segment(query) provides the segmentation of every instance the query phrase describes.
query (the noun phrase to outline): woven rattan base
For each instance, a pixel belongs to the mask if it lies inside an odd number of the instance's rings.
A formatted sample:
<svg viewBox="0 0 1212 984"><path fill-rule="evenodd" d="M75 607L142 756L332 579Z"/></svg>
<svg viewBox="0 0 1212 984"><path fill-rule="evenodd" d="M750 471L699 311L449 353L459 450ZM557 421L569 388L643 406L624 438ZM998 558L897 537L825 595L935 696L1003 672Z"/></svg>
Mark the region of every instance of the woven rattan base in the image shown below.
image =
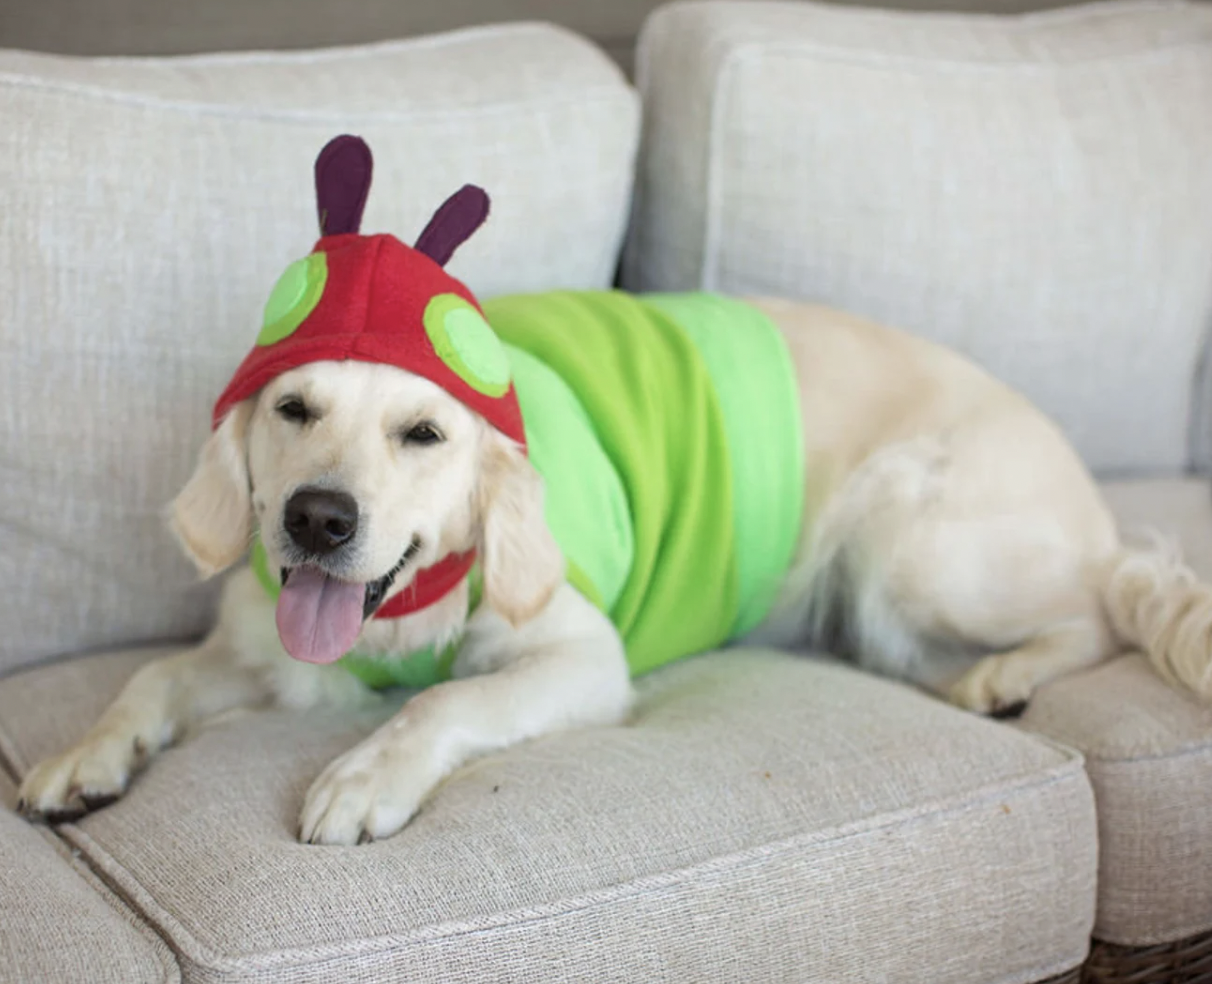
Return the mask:
<svg viewBox="0 0 1212 984"><path fill-rule="evenodd" d="M1173 942L1147 947L1126 947L1093 940L1090 954L1082 970L1081 984L1212 984L1212 931Z"/></svg>
<svg viewBox="0 0 1212 984"><path fill-rule="evenodd" d="M1082 968L1079 967L1060 975L1048 979L1038 984L1080 984Z"/></svg>

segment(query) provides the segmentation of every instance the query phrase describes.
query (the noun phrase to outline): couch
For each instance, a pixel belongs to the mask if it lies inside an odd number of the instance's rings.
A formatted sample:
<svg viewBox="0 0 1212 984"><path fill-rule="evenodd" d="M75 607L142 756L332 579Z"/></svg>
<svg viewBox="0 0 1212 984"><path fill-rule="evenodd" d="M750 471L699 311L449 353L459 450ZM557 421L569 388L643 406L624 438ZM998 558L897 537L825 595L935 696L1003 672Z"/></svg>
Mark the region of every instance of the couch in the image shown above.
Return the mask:
<svg viewBox="0 0 1212 984"><path fill-rule="evenodd" d="M549 23L519 23L350 47L161 58L79 58L16 50L0 51L0 435L0 982L607 981L886 982L1199 981L1212 975L1212 710L1169 688L1133 653L1043 688L1018 722L989 721L818 654L733 649L694 657L639 680L637 710L627 725L549 737L472 763L447 780L400 835L358 848L311 848L293 837L302 796L319 769L391 712L244 712L203 728L161 756L120 801L73 824L35 827L13 813L16 785L30 765L80 736L137 665L198 638L213 619L216 585L199 583L164 531L163 508L189 473L213 400L254 333L267 284L311 243L310 159L334 132L362 133L376 150L377 175L364 226L409 236L460 182L480 182L494 195L494 217L451 264L482 295L565 286L773 293L833 303L954 345L1027 393L1062 425L1099 478L1128 536L1150 527L1181 542L1194 568L1212 578L1212 370L1206 357L1212 290L1212 7L1161 0L1127 0L1022 17L900 13L799 3L673 3L647 19L636 54L634 87L596 45Z"/></svg>

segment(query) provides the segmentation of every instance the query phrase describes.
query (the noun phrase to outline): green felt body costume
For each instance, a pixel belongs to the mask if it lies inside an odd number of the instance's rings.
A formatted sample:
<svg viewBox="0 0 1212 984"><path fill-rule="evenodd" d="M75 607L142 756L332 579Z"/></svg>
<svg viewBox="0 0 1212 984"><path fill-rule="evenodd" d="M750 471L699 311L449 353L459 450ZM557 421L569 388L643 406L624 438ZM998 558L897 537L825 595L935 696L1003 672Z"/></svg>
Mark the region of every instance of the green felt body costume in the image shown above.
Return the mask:
<svg viewBox="0 0 1212 984"><path fill-rule="evenodd" d="M764 314L743 302L709 294L631 296L617 292L556 292L505 297L484 302L486 317L505 345L524 422L530 459L545 481L547 523L567 558L570 582L610 616L623 638L633 674L644 673L677 658L716 647L753 629L764 617L791 562L799 532L803 499L803 457L799 408L793 368L782 337ZM342 662L372 686L424 686L448 677L454 650L438 654L428 650L404 658L349 655ZM277 591L276 580L261 563L257 566L267 589Z"/></svg>
<svg viewBox="0 0 1212 984"><path fill-rule="evenodd" d="M214 405L211 426L218 428L235 407L285 371L317 361L358 360L395 366L438 384L525 452L545 481L547 523L566 556L568 581L610 617L622 636L634 675L737 638L754 628L770 609L797 544L803 501L803 450L796 381L784 340L767 317L749 304L708 294L634 296L614 291L570 291L503 297L481 304L467 286L443 268L455 251L488 218L489 200L484 190L466 184L437 210L412 248L389 234L361 235L358 229L371 181L372 157L364 140L345 134L327 143L314 164L320 236L311 253L291 264L272 289L257 340ZM471 578L473 608L479 595L475 550L452 554L412 574L407 589L386 598L394 571L374 586L350 584L328 573L323 558L346 539L323 545L309 526L291 532L307 551L282 584L258 539L252 554L253 570L275 599L278 633L291 657L313 663L340 662L371 686L424 686L449 678L454 650L385 657L351 652L366 619L404 618L447 596L465 578Z"/></svg>

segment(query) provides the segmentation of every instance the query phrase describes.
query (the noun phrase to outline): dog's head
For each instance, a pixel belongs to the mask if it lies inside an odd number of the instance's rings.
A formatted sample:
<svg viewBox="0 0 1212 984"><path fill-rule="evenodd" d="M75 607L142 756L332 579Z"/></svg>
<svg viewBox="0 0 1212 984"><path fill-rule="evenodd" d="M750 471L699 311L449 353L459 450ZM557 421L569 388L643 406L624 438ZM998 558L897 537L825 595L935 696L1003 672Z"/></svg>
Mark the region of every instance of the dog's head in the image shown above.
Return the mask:
<svg viewBox="0 0 1212 984"><path fill-rule="evenodd" d="M433 382L395 367L356 361L324 361L290 369L230 411L204 445L193 475L172 505L172 526L185 550L205 576L215 574L239 560L258 529L272 570L282 570L301 633L340 629L339 620L369 617L380 603L410 584L417 571L453 554L476 548L481 556L485 603L516 625L540 611L563 578L563 558L544 521L541 479L518 446Z"/></svg>
<svg viewBox="0 0 1212 984"><path fill-rule="evenodd" d="M283 580L278 606L278 629L291 655L317 662L336 660L356 639L364 619L432 564L476 548L480 554L486 603L516 625L543 608L563 576L563 559L544 521L541 481L523 453L525 437L507 355L468 288L443 269L455 250L487 219L489 202L483 190L467 184L443 203L411 248L389 235L363 236L358 231L371 178L372 158L364 141L346 134L323 148L314 166L321 238L310 255L289 266L270 295L258 340L216 403L213 433L203 448L195 473L172 506L172 524L184 548L205 575L219 572L239 559L258 530L271 571L281 569Z"/></svg>

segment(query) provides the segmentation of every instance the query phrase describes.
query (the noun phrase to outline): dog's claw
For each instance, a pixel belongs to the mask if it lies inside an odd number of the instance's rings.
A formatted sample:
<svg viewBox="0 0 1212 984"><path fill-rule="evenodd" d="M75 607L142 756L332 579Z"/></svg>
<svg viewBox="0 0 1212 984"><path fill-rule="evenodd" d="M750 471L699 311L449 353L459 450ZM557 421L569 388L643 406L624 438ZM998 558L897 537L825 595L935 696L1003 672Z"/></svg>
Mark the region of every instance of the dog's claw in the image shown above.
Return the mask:
<svg viewBox="0 0 1212 984"><path fill-rule="evenodd" d="M68 823L72 823L82 818L88 811L83 808L70 808L72 809L50 810L36 816L50 825L58 825Z"/></svg>
<svg viewBox="0 0 1212 984"><path fill-rule="evenodd" d="M88 813L108 806L115 802L119 799L119 794L111 794L91 795L81 794L81 799Z"/></svg>
<svg viewBox="0 0 1212 984"><path fill-rule="evenodd" d="M75 821L91 811L106 807L120 797L127 787L134 767L134 751L138 744L125 734L99 737L74 747L58 756L43 761L34 766L25 777L18 792L20 800L19 809L31 820L41 820L53 824Z"/></svg>
<svg viewBox="0 0 1212 984"><path fill-rule="evenodd" d="M425 758L427 749L408 743L393 745L399 739L395 731L383 735L373 736L332 762L313 783L304 800L300 824L302 834L310 843L352 846L368 844L395 834L415 815L422 799L433 785L429 780L432 770Z"/></svg>
<svg viewBox="0 0 1212 984"><path fill-rule="evenodd" d="M1019 700L1003 705L994 707L990 712L989 716L994 719L999 720L1011 720L1020 718L1026 710L1028 706L1027 700Z"/></svg>

